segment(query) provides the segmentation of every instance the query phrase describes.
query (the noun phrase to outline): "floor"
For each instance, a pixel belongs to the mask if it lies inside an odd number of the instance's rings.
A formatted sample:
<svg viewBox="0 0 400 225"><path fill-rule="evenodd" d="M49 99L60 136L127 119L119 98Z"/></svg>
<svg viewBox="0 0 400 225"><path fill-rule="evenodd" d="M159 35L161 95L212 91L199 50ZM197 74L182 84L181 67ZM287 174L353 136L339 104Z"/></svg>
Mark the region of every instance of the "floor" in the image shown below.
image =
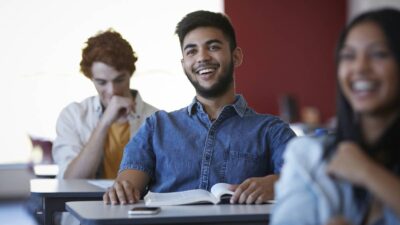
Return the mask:
<svg viewBox="0 0 400 225"><path fill-rule="evenodd" d="M36 221L33 218L28 212L25 206L25 201L0 201L0 225L8 225L12 224L21 225L37 225Z"/></svg>

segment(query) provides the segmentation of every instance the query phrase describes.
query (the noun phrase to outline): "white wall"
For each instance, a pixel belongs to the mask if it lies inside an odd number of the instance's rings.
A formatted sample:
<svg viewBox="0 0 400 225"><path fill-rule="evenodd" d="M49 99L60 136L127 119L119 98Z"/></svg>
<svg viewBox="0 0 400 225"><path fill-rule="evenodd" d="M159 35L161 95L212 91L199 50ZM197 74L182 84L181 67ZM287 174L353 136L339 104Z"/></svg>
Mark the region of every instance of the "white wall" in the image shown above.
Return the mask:
<svg viewBox="0 0 400 225"><path fill-rule="evenodd" d="M0 4L0 102L1 106L0 127L0 163L28 161L30 156L30 147L27 135L39 136L52 140L55 136L55 123L61 109L72 101L79 101L96 92L90 81L79 73L79 66L81 50L85 41L99 31L112 27L123 35L132 45L138 55L137 70L132 79L132 87L139 89L145 101L167 111L183 107L191 102L195 92L182 71L180 62L181 54L178 40L174 33L175 25L186 13L200 9L215 11L223 11L223 0L84 0L80 1L60 0L2 0Z"/></svg>
<svg viewBox="0 0 400 225"><path fill-rule="evenodd" d="M348 0L348 21L349 21L355 16L361 13L369 10L387 7L391 7L395 8L400 9L400 0Z"/></svg>

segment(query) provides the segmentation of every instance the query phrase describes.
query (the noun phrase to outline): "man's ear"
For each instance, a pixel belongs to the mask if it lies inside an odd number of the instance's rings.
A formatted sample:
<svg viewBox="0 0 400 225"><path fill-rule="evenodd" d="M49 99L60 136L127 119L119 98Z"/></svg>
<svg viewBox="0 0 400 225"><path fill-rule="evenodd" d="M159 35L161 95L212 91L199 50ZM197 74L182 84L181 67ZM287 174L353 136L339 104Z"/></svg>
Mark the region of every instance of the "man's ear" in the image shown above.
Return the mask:
<svg viewBox="0 0 400 225"><path fill-rule="evenodd" d="M240 47L236 47L233 51L233 62L235 67L237 67L241 65L243 61L243 53Z"/></svg>

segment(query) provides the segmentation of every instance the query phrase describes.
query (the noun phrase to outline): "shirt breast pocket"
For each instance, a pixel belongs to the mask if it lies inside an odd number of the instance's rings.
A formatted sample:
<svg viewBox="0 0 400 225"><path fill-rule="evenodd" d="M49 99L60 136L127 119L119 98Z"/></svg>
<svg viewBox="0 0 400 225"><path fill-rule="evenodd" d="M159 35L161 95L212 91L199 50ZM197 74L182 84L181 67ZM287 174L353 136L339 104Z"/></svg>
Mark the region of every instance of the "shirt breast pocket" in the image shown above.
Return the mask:
<svg viewBox="0 0 400 225"><path fill-rule="evenodd" d="M268 175L266 174L267 168L267 160L265 155L249 152L239 151L235 150L231 150L228 152L228 156L226 172L226 176L231 183L240 183L248 178L253 177L258 177Z"/></svg>

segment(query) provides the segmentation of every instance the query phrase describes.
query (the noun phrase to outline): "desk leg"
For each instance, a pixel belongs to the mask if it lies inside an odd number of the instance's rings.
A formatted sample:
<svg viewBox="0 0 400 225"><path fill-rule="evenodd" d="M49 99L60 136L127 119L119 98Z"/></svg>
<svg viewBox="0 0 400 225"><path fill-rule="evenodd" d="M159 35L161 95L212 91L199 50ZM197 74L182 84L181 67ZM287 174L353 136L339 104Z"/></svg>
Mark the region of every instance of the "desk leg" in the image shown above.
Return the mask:
<svg viewBox="0 0 400 225"><path fill-rule="evenodd" d="M44 225L53 225L54 223L54 213L56 212L60 212L65 211L65 200L61 199L48 198L44 198L43 201L43 211Z"/></svg>
<svg viewBox="0 0 400 225"><path fill-rule="evenodd" d="M44 197L43 200L43 211L44 225L53 225L54 223L54 213L58 212L62 212L66 211L65 204L66 202L73 201L95 201L102 200L102 197L70 197L58 198Z"/></svg>

